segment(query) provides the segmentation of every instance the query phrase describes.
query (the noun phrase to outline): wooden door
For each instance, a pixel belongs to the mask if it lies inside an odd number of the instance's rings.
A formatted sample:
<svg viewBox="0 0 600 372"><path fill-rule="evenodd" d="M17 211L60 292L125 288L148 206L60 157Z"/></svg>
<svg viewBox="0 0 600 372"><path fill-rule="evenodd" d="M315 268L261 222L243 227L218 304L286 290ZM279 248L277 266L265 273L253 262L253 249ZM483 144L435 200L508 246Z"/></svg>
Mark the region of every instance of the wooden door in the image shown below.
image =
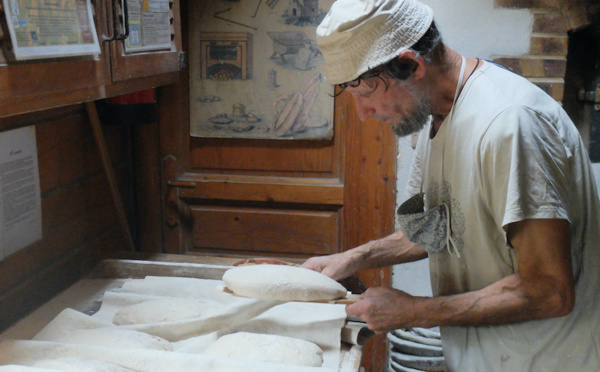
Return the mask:
<svg viewBox="0 0 600 372"><path fill-rule="evenodd" d="M198 138L190 136L189 99L189 70L181 70L179 83L158 89L163 214L162 232L164 253L240 256L263 256L301 259L344 251L371 240L385 236L394 231L397 139L388 127L376 121L361 123L356 115L349 95L343 93L335 99L333 139L327 141L232 139ZM384 334L372 338L366 347L363 362L366 371L385 371L387 366L387 348ZM391 269L375 269L358 273L368 286L391 285ZM186 40L186 17L182 17L183 47L187 51Z"/></svg>
<svg viewBox="0 0 600 372"><path fill-rule="evenodd" d="M349 96L344 93L335 99L335 133L331 141L289 141L206 139L190 137L186 75L184 70L180 84L159 89L159 100L163 201L163 238L166 253L285 257L304 258L343 251L391 233L394 229L396 140L389 128L377 122L361 123L356 116ZM365 350L364 365L367 371L385 371L387 349L384 335L373 338ZM361 271L360 276L368 286L390 285L390 269Z"/></svg>

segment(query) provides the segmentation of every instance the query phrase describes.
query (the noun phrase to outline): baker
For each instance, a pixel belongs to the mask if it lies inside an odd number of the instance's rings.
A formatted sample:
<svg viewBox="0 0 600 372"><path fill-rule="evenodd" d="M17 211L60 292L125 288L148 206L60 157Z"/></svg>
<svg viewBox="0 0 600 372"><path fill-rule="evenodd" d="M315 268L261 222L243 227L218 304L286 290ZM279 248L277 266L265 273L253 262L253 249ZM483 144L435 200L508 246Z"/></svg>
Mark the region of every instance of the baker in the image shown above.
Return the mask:
<svg viewBox="0 0 600 372"><path fill-rule="evenodd" d="M364 319L372 330L387 331L399 328L440 326L445 357L451 371L598 371L600 366L600 206L588 155L576 128L557 102L526 80L490 62L461 56L443 43L429 7L414 0L337 0L318 28L317 37L327 79L352 97L360 119L374 118L390 126L399 137L422 131L415 152L407 191L412 197L398 209L399 231L339 254L310 258L302 265L339 280L361 270L429 258L433 297L417 297L389 287L369 288L358 303L346 306L346 313Z"/></svg>

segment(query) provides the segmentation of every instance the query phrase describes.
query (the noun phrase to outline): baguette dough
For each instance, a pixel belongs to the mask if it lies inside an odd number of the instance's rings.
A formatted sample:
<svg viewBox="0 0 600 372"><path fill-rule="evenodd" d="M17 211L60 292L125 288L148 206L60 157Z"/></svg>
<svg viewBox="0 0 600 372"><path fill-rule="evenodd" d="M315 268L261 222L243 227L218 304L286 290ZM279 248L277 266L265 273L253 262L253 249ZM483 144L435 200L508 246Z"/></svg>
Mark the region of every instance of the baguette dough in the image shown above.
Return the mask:
<svg viewBox="0 0 600 372"><path fill-rule="evenodd" d="M219 339L205 350L204 354L214 356L232 358L242 358L266 362L299 365L303 366L320 367L323 362L323 352L321 348L315 344L305 340L282 336L274 335L243 332L239 332L220 337Z"/></svg>
<svg viewBox="0 0 600 372"><path fill-rule="evenodd" d="M119 366L115 364L94 360L78 358L58 358L56 359L46 359L35 362L32 366L39 368L45 368L49 370L53 370L79 372L134 372L133 370Z"/></svg>
<svg viewBox="0 0 600 372"><path fill-rule="evenodd" d="M72 344L99 346L117 348L124 349L122 348L145 349L173 351L171 343L160 337L132 330L118 329L114 326L109 328L83 329L75 331L69 335L58 340L58 342Z"/></svg>
<svg viewBox="0 0 600 372"><path fill-rule="evenodd" d="M199 317L211 309L217 308L219 304L213 301L181 298L166 298L147 301L133 305L127 306L117 311L114 316L113 323L117 325L144 324L184 320Z"/></svg>
<svg viewBox="0 0 600 372"><path fill-rule="evenodd" d="M258 265L239 267L229 270L224 274L222 279L225 283L228 289L241 296L264 300L289 301L314 301L340 299L346 297L347 291L341 284L325 275L309 269L285 265L273 265L263 264Z"/></svg>
<svg viewBox="0 0 600 372"><path fill-rule="evenodd" d="M1 366L0 367L0 372L56 372L56 369L52 369L37 367L30 366L16 365L3 365Z"/></svg>

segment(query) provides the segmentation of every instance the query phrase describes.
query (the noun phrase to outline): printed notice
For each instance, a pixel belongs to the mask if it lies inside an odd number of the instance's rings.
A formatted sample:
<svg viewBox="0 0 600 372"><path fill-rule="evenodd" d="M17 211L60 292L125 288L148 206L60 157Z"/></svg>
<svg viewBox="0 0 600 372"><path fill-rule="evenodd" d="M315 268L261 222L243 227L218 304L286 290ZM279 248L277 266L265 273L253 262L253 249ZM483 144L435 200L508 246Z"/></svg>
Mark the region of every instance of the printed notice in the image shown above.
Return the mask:
<svg viewBox="0 0 600 372"><path fill-rule="evenodd" d="M35 131L35 127L32 126L0 133L0 260L40 239L42 235L41 204L39 177Z"/></svg>
<svg viewBox="0 0 600 372"><path fill-rule="evenodd" d="M93 17L92 6L89 0L3 0L4 8L15 59L19 60L101 54Z"/></svg>
<svg viewBox="0 0 600 372"><path fill-rule="evenodd" d="M127 0L129 27L129 36L125 41L126 52L136 52L158 50L171 50L171 22L169 0Z"/></svg>

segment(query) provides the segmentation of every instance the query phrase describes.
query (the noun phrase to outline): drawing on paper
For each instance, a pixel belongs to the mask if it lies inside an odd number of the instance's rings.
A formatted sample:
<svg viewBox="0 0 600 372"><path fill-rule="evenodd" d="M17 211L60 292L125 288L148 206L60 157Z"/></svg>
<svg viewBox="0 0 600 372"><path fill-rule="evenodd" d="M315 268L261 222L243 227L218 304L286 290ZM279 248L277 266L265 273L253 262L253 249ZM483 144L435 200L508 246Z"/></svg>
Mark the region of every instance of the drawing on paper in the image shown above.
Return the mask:
<svg viewBox="0 0 600 372"><path fill-rule="evenodd" d="M241 1L221 0L191 6L190 17L190 135L198 137L276 139L330 139L333 134L333 87L325 80L322 68L322 57L316 42L316 28L334 0L271 0Z"/></svg>

